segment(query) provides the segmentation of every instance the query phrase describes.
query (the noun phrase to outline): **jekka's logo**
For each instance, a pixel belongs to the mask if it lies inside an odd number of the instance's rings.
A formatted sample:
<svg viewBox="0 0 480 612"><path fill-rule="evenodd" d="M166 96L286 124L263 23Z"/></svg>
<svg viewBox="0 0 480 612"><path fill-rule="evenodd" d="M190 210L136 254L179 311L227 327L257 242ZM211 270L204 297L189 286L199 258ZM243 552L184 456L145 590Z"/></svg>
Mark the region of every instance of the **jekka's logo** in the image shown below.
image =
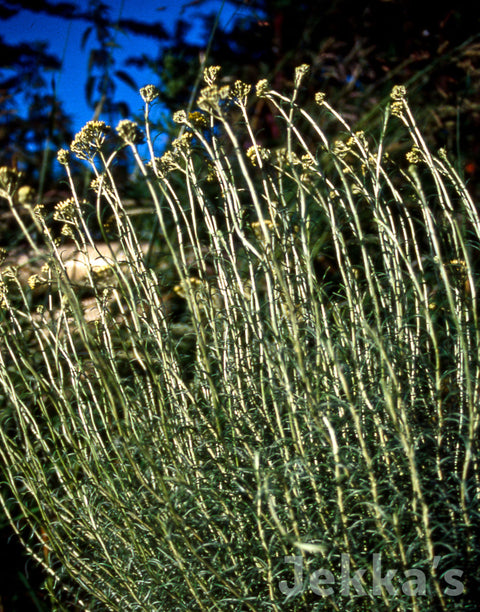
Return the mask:
<svg viewBox="0 0 480 612"><path fill-rule="evenodd" d="M334 574L328 569L319 569L312 572L307 576L308 580L304 580L303 556L284 556L285 563L293 564L294 574L293 585L283 579L279 584L279 589L289 599L301 593L308 588L315 594L321 597L330 597L338 593L340 597L363 596L371 595L379 598L384 590L390 597L401 593L407 596L427 596L427 577L421 569L407 569L403 573L396 569L382 570L381 553L372 555L372 574L371 591L366 576L367 568L358 569L351 571L349 554L341 553L340 575L336 579ZM443 573L441 580L444 588L443 593L447 596L454 597L463 593L464 587L461 579L464 571L457 569L451 569ZM441 556L434 556L433 567L436 568L441 560Z"/></svg>

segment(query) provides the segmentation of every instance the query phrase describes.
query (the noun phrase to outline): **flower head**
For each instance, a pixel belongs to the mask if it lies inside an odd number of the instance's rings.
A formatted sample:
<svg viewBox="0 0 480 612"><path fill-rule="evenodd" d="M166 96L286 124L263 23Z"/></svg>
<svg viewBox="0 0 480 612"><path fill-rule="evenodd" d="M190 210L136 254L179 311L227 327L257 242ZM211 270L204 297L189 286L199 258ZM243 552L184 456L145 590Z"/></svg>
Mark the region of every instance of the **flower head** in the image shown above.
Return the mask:
<svg viewBox="0 0 480 612"><path fill-rule="evenodd" d="M392 115L397 117L402 118L404 114L404 107L403 102L399 101L396 101L391 104L390 110Z"/></svg>
<svg viewBox="0 0 480 612"><path fill-rule="evenodd" d="M333 153L333 154L341 159L344 159L348 154L351 150L351 145L352 144L343 142L343 141L338 140L334 142Z"/></svg>
<svg viewBox="0 0 480 612"><path fill-rule="evenodd" d="M269 90L269 84L267 79L262 79L257 82L256 87L256 95L260 98L265 97Z"/></svg>
<svg viewBox="0 0 480 612"><path fill-rule="evenodd" d="M68 150L64 149L60 149L57 153L57 158L58 162L62 165L68 165L69 160L70 156L70 152Z"/></svg>
<svg viewBox="0 0 480 612"><path fill-rule="evenodd" d="M40 221L44 220L44 214L45 206L42 204L36 204L33 209L33 213L36 219Z"/></svg>
<svg viewBox="0 0 480 612"><path fill-rule="evenodd" d="M72 197L60 202L56 204L53 215L53 219L57 221L73 221L75 214L75 201L73 197Z"/></svg>
<svg viewBox="0 0 480 612"><path fill-rule="evenodd" d="M406 158L408 162L415 165L423 161L421 150L418 146L413 146L411 150L410 151L406 153Z"/></svg>
<svg viewBox="0 0 480 612"><path fill-rule="evenodd" d="M357 131L348 139L346 144L349 149L351 149L355 146L364 150L364 151L368 151L369 146L368 141L363 131Z"/></svg>
<svg viewBox="0 0 480 612"><path fill-rule="evenodd" d="M239 80L237 80L234 84L231 90L230 95L235 103L239 106L246 106L248 94L249 94L251 90L251 86Z"/></svg>
<svg viewBox="0 0 480 612"><path fill-rule="evenodd" d="M137 123L126 119L119 122L117 126L116 130L119 135L126 143L132 145L141 144L145 141L145 137L142 131L139 127Z"/></svg>
<svg viewBox="0 0 480 612"><path fill-rule="evenodd" d="M179 110L181 111L176 111L173 115L172 120L173 118L174 123L183 124L187 122L187 116L185 111L183 110Z"/></svg>
<svg viewBox="0 0 480 612"><path fill-rule="evenodd" d="M401 101L405 100L407 91L405 86L395 85L397 86L394 86L390 95L391 99L395 101Z"/></svg>
<svg viewBox="0 0 480 612"><path fill-rule="evenodd" d="M209 86L204 88L200 91L198 102L198 106L204 111L209 112L219 110L219 102L220 98L219 94L218 87L214 85Z"/></svg>
<svg viewBox="0 0 480 612"><path fill-rule="evenodd" d="M15 192L22 177L22 173L16 170L6 166L2 166L4 167L0 167L0 192L4 191L3 192L8 195L11 195Z"/></svg>
<svg viewBox="0 0 480 612"><path fill-rule="evenodd" d="M252 146L246 151L246 155L250 160L253 166L259 165L263 162L265 162L269 160L271 156L271 151L268 149L261 146L255 145L257 146Z"/></svg>
<svg viewBox="0 0 480 612"><path fill-rule="evenodd" d="M217 78L217 76L220 70L220 66L211 66L204 69L204 80L207 84L208 85L213 85Z"/></svg>
<svg viewBox="0 0 480 612"><path fill-rule="evenodd" d="M97 195L114 196L114 191L110 182L109 177L105 174L101 174L90 182L90 187Z"/></svg>
<svg viewBox="0 0 480 612"><path fill-rule="evenodd" d="M262 229L262 224L259 220L251 223L251 227L257 239L263 242L265 240L265 236ZM269 219L263 219L263 225L266 229L267 235L275 229L274 223Z"/></svg>
<svg viewBox="0 0 480 612"><path fill-rule="evenodd" d="M16 195L17 203L23 205L28 206L33 204L36 198L36 192L34 188L28 185L22 185L18 190Z"/></svg>
<svg viewBox="0 0 480 612"><path fill-rule="evenodd" d="M160 178L165 178L169 173L178 168L177 157L172 151L166 151L161 158L156 157L154 162L148 162L146 167L152 168L156 176Z"/></svg>
<svg viewBox="0 0 480 612"><path fill-rule="evenodd" d="M107 135L110 131L111 128L104 121L90 121L77 133L74 140L71 144L70 149L79 159L92 160L103 144Z"/></svg>
<svg viewBox="0 0 480 612"><path fill-rule="evenodd" d="M172 142L172 146L175 152L179 153L180 152L187 152L190 150L190 146L193 135L191 132L186 132Z"/></svg>
<svg viewBox="0 0 480 612"><path fill-rule="evenodd" d="M310 66L305 63L295 68L295 72L294 83L295 88L299 87L304 76L310 71Z"/></svg>
<svg viewBox="0 0 480 612"><path fill-rule="evenodd" d="M158 97L160 92L159 92L158 88L153 85L150 84L140 89L140 94L145 103L147 103L147 104L152 102Z"/></svg>
<svg viewBox="0 0 480 612"><path fill-rule="evenodd" d="M204 129L208 127L208 122L206 116L202 113L198 111L195 111L188 114L188 121L194 128Z"/></svg>
<svg viewBox="0 0 480 612"><path fill-rule="evenodd" d="M32 291L39 287L44 285L46 280L37 274L33 274L28 278L27 282L29 286Z"/></svg>

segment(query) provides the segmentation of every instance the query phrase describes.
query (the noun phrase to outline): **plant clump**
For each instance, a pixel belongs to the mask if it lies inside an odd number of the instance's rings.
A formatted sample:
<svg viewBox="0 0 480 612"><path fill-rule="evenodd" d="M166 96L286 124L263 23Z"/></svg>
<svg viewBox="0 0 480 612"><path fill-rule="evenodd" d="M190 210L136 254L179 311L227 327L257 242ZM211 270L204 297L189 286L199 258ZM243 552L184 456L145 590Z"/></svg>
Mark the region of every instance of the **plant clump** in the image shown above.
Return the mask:
<svg viewBox="0 0 480 612"><path fill-rule="evenodd" d="M394 88L380 134L355 131L320 92L310 113L297 100L309 66L296 69L292 92L277 91L261 80L255 88L283 124L283 146L270 148L253 129L248 105L255 94L249 84L218 85L219 67L207 68L196 110L175 113L180 135L163 155L157 154L147 112L159 93L152 85L142 88L146 125L123 120L116 130L123 144L108 155L105 148L113 133L104 122L90 122L60 154L73 195L56 206L53 219L67 228L59 239L52 235L49 219L39 208L23 231L43 267L25 286L15 268L3 269L0 281L0 394L8 403L2 414L0 456L15 505L2 498L3 508L18 531L17 515L30 527L31 539L20 533L30 554L46 569L51 596L61 602L62 589L84 609L133 610L434 610L474 609L480 559L478 431L480 420L480 335L478 297L480 215L446 151L430 152L413 115L403 85ZM150 200L148 233L127 210L114 180L115 157L127 146ZM90 207L78 196L69 168L72 155L88 161L93 175ZM13 209L17 176L0 169L0 193ZM63 254L66 244L72 244L85 272L81 285ZM103 239L102 251L89 224L85 210L95 211ZM327 138L321 127L325 116L339 125L336 139ZM398 148L399 124L410 144ZM48 248L41 250L35 241L40 234ZM112 241L103 229L108 217ZM138 149L145 139L147 160Z"/></svg>

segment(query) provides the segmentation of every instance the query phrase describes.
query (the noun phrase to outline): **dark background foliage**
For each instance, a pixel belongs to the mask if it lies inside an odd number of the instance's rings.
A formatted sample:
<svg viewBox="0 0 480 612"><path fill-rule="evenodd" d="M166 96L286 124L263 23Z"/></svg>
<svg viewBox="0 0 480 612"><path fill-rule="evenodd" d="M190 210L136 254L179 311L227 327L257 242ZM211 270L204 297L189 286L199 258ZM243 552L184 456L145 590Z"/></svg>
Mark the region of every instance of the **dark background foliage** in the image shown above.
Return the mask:
<svg viewBox="0 0 480 612"><path fill-rule="evenodd" d="M478 134L479 127L480 9L474 3L441 1L428 5L410 0L372 0L362 3L352 1L230 0L238 9L233 28L227 33L216 27L208 55L207 63L222 65L224 78L239 78L251 82L261 78L269 78L274 87L281 88L290 84L295 66L305 62L312 66L308 93L321 90L328 94L330 102L352 122L371 129L379 114L374 110L385 101L393 84L407 84L410 99L420 116L420 122L433 146L447 146L470 180L477 180ZM46 2L40 4L8 1L0 6L0 19L26 7L86 23L82 43L95 42L89 54L84 93L92 110L92 115L112 122L134 114L126 101L118 98L118 83L127 83L133 90L145 84L136 82L135 73L146 66L152 70L162 91L162 104L171 111L188 105L216 18L213 14L203 24L204 44L193 44L188 37L192 16L187 14L177 22L173 36L169 37L162 24L126 19L114 23L108 6L100 1L90 3L88 10L80 10L75 4ZM53 171L53 152L73 138L71 123L55 93L51 74L60 64L60 59L52 55L45 44L29 41L12 47L0 39L0 165L20 165L43 192L52 187L57 177ZM157 41L158 54L135 53L120 66L115 55L116 28L132 33L141 32ZM260 104L251 110L264 120L271 119ZM274 121L266 122L272 131L271 138L276 138ZM198 0L193 5L206 4Z"/></svg>
<svg viewBox="0 0 480 612"><path fill-rule="evenodd" d="M332 104L354 125L369 130L376 129L381 115L375 112L385 103L393 84L405 84L425 137L433 147L446 146L456 159L457 168L475 193L478 189L480 141L480 5L464 0L428 3L411 0L370 0L366 2L347 0L233 0L239 9L233 28L226 34L216 23L216 15L211 15L204 23L204 44L198 45L188 40L189 19L179 20L170 39L161 23L145 23L140 20L125 20L119 24L124 30L154 37L159 43L157 56L140 53L133 55L121 66L115 61L114 28L108 6L100 2L93 3L87 12L70 3L0 1L0 19L4 20L25 8L85 22L84 42L94 39L95 44L90 54L84 93L92 110L92 117L113 121L132 114L125 100L118 99L116 85L121 81L135 88L146 83L135 83L135 71L146 66L155 72L163 106L170 112L188 106L202 63L222 65L222 78L227 81L240 78L250 83L267 77L276 89L290 86L294 68L304 62L313 67L306 83L305 101L317 91L324 91ZM0 36L0 164L20 168L40 196L58 189L58 177L54 165L55 152L73 139L71 118L66 115L62 102L56 98L49 74L62 65L44 43L28 40L16 45L7 45ZM4 520L0 524L2 557L9 570L0 572L0 611L49 609L40 587L42 578L22 554ZM280 135L278 126L268 107L259 101L252 105L251 112L262 138L273 144ZM76 170L79 176L83 168L79 165Z"/></svg>

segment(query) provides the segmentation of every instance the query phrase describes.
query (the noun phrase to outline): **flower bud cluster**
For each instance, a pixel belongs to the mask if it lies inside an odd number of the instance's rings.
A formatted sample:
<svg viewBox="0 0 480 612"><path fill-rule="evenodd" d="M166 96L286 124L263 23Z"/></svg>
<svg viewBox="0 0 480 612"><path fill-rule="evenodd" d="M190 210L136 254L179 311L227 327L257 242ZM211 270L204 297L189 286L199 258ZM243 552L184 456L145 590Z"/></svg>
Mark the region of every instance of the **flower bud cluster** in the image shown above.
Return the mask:
<svg viewBox="0 0 480 612"><path fill-rule="evenodd" d="M159 92L158 88L153 85L146 85L146 86L140 89L140 94L145 103L147 103L147 104L152 102L158 97L160 92Z"/></svg>
<svg viewBox="0 0 480 612"><path fill-rule="evenodd" d="M17 188L23 176L21 172L6 166L0 167L0 196L2 191L6 195L13 195Z"/></svg>
<svg viewBox="0 0 480 612"><path fill-rule="evenodd" d="M132 145L142 144L145 140L144 134L136 122L125 119L125 120L120 121L116 128L116 130L121 139L125 141L127 144Z"/></svg>
<svg viewBox="0 0 480 612"><path fill-rule="evenodd" d="M80 159L91 161L100 149L111 129L104 121L90 121L78 132L70 146L71 151Z"/></svg>

